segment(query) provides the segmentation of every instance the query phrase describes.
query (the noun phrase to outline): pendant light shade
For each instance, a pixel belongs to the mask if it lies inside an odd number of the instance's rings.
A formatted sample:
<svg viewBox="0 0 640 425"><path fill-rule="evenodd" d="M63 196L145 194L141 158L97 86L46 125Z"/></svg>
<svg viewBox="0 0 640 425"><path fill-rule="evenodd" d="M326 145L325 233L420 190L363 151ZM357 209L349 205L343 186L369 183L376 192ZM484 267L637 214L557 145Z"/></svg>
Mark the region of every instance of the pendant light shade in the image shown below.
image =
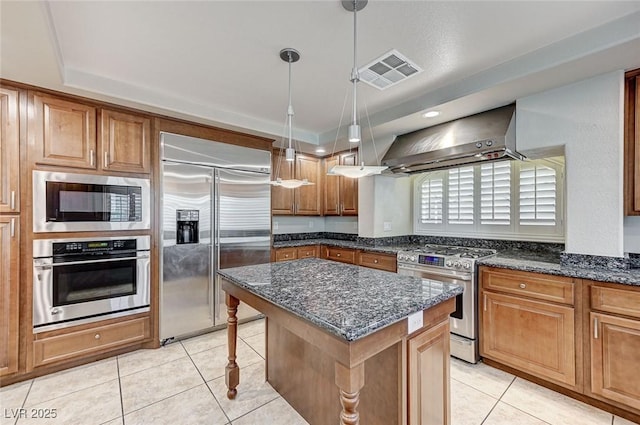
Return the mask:
<svg viewBox="0 0 640 425"><path fill-rule="evenodd" d="M368 2L367 0L343 0L342 5L348 11L353 13L354 30L353 45L353 66L351 74L351 78L353 94L352 113L352 121L348 128L348 141L352 143L358 143L359 157L362 158L362 139L361 128L357 121L357 84L360 80L359 73L357 66L357 12L365 8ZM343 165L336 165L329 170L328 175L337 175L352 178L357 178L379 174L387 168L386 166L366 166L362 161L360 165L347 166Z"/></svg>
<svg viewBox="0 0 640 425"><path fill-rule="evenodd" d="M288 132L288 146L285 150L285 160L292 163L295 159L295 150L293 146L292 135L292 122L294 113L291 98L291 65L300 59L300 53L296 50L292 48L286 48L281 50L279 55L282 60L288 63L289 72L288 89L288 97L287 120L286 124ZM280 178L280 171L282 155L281 154L274 174L275 178L270 182L272 185L292 189L306 185L310 185L314 184L305 179L303 180L293 179L284 179ZM283 145L281 149L284 149L284 138L283 141Z"/></svg>

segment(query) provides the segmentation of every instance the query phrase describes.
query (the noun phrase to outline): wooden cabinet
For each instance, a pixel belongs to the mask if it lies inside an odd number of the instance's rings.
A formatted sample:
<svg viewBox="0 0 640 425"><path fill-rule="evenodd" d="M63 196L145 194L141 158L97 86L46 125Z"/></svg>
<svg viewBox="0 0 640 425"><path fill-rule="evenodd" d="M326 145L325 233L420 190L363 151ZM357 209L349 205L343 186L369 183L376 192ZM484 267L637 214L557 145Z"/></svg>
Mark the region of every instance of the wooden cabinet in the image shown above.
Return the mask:
<svg viewBox="0 0 640 425"><path fill-rule="evenodd" d="M324 215L358 215L358 184L357 179L349 178L342 176L331 176L326 174L334 165L357 165L357 153L353 152L349 152L332 156L324 159L325 183L323 210Z"/></svg>
<svg viewBox="0 0 640 425"><path fill-rule="evenodd" d="M274 250L274 261L284 261L296 259L311 258L317 258L318 256L319 247L316 245L307 245L309 246L291 247L279 248Z"/></svg>
<svg viewBox="0 0 640 425"><path fill-rule="evenodd" d="M101 113L100 123L100 137L102 157L102 168L106 170L141 173L150 173L150 148L151 122L149 118L103 109Z"/></svg>
<svg viewBox="0 0 640 425"><path fill-rule="evenodd" d="M78 168L96 169L96 107L82 104L35 92L29 92L29 138L33 148L33 158L36 164L54 165Z"/></svg>
<svg viewBox="0 0 640 425"><path fill-rule="evenodd" d="M397 260L396 255L387 254L375 252L360 251L358 255L358 264L361 266L383 270L393 272L397 272Z"/></svg>
<svg viewBox="0 0 640 425"><path fill-rule="evenodd" d="M636 69L625 74L625 141L624 160L625 190L625 211L626 215L640 215L640 69Z"/></svg>
<svg viewBox="0 0 640 425"><path fill-rule="evenodd" d="M450 414L449 361L449 323L446 321L413 337L408 340L408 355L409 359L407 376L408 382L408 423L424 425L447 425L451 423Z"/></svg>
<svg viewBox="0 0 640 425"><path fill-rule="evenodd" d="M348 248L337 247L331 246L325 246L323 251L323 258L330 260L351 264L356 264L356 250Z"/></svg>
<svg viewBox="0 0 640 425"><path fill-rule="evenodd" d="M18 333L19 317L19 216L0 215L0 345L0 376L18 372L18 357L19 337Z"/></svg>
<svg viewBox="0 0 640 425"><path fill-rule="evenodd" d="M571 279L540 274L487 268L483 267L481 271L481 312L481 343L480 352L482 356L536 376L570 387L577 386L576 373L575 313L573 295L573 283Z"/></svg>
<svg viewBox="0 0 640 425"><path fill-rule="evenodd" d="M29 92L29 140L33 161L37 164L120 172L139 173L145 174L150 172L150 151L151 121L148 117L105 109L100 111L100 126L96 126L98 111L96 107L36 92Z"/></svg>
<svg viewBox="0 0 640 425"><path fill-rule="evenodd" d="M99 325L74 331L57 331L41 334L37 334L34 343L34 366L39 366L89 355L94 354L138 342L142 342L150 337L150 320L148 316L103 325Z"/></svg>
<svg viewBox="0 0 640 425"><path fill-rule="evenodd" d="M640 411L640 369L637 355L640 351L640 291L636 288L615 287L593 282L590 288L589 338L590 370L590 389L592 394L631 407Z"/></svg>
<svg viewBox="0 0 640 425"><path fill-rule="evenodd" d="M20 172L19 168L20 164L19 147L20 142L19 133L19 91L8 87L0 87L0 213L17 213L20 209Z"/></svg>
<svg viewBox="0 0 640 425"><path fill-rule="evenodd" d="M294 162L286 161L282 152L275 152L272 156L272 178L307 180L313 184L304 186L294 189L289 189L277 186L272 186L271 198L272 210L272 215L321 215L322 211L322 200L321 195L323 187L320 171L321 159L312 156L298 154Z"/></svg>

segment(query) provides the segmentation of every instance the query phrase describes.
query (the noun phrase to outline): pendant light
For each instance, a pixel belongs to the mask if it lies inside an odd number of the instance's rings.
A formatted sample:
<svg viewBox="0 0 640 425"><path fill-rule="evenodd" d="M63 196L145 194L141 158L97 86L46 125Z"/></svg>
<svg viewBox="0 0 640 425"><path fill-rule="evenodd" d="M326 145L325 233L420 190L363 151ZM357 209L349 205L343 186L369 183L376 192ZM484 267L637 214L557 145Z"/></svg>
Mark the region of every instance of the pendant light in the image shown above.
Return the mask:
<svg viewBox="0 0 640 425"><path fill-rule="evenodd" d="M279 55L282 60L288 63L289 74L288 87L288 99L287 120L286 124L288 132L288 147L284 149L284 138L281 150L285 150L285 160L292 163L295 159L295 150L293 146L292 137L293 117L294 113L292 105L291 86L291 65L300 59L300 53L296 50L292 48L285 48L280 51ZM279 177L282 159L282 155L279 155L279 160L275 172L276 179L270 182L272 185L292 189L306 185L310 185L314 184L305 179L303 180L293 179L283 179Z"/></svg>
<svg viewBox="0 0 640 425"><path fill-rule="evenodd" d="M384 170L388 168L387 166L368 166L364 165L362 153L362 143L361 128L357 121L357 84L360 80L357 65L357 12L363 9L367 4L369 0L343 0L342 3L343 8L350 12L353 12L354 31L353 44L353 66L350 80L353 86L352 121L348 128L348 141L352 143L358 143L358 155L361 161L359 165L348 166L342 165L336 165L329 170L328 175L337 175L352 178L357 178L379 174ZM372 136L372 144L374 142Z"/></svg>

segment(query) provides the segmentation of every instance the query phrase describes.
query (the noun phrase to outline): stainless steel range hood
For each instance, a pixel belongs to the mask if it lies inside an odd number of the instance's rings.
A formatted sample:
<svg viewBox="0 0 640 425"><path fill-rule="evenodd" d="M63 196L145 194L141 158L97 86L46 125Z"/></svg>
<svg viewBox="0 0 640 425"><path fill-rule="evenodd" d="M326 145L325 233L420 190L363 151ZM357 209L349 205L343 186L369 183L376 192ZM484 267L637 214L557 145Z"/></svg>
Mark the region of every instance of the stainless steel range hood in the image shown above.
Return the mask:
<svg viewBox="0 0 640 425"><path fill-rule="evenodd" d="M524 159L524 156L518 153L515 146L515 104L506 106L398 136L396 138L382 160L382 165L388 166L393 173L413 173L457 166L485 161L490 161L502 159Z"/></svg>

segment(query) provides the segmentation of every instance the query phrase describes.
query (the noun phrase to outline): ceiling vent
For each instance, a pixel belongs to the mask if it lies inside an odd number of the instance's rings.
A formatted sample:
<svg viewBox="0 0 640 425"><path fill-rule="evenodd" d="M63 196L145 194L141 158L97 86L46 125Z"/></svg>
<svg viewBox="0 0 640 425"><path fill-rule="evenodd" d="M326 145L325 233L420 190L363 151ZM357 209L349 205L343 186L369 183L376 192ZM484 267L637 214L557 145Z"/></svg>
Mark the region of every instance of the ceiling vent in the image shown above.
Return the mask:
<svg viewBox="0 0 640 425"><path fill-rule="evenodd" d="M372 61L358 70L360 76L360 80L380 90L383 90L422 72L422 69L408 59L396 50L393 49Z"/></svg>

